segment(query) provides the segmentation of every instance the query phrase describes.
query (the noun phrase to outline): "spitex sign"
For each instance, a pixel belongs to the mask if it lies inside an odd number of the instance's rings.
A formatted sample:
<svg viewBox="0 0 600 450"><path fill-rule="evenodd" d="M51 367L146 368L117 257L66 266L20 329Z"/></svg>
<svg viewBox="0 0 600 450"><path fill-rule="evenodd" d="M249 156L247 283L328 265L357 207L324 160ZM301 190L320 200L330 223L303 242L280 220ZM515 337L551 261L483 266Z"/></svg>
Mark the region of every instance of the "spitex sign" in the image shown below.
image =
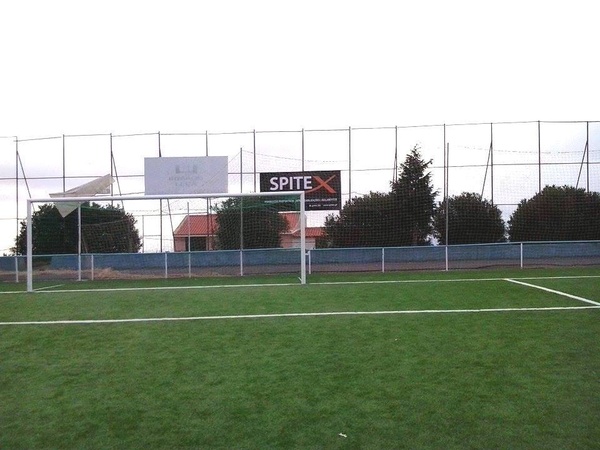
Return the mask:
<svg viewBox="0 0 600 450"><path fill-rule="evenodd" d="M306 171L304 172L273 172L260 174L260 188L261 192L305 191L305 208L307 211L326 210L339 210L341 206L341 171Z"/></svg>

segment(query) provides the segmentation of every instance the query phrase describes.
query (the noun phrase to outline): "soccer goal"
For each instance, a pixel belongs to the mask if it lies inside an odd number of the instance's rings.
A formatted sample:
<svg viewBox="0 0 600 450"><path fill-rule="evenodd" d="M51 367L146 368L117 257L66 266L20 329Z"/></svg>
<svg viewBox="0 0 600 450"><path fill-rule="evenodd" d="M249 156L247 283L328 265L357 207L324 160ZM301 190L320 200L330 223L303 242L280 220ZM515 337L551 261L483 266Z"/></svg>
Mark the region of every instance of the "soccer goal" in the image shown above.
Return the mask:
<svg viewBox="0 0 600 450"><path fill-rule="evenodd" d="M270 192L245 194L147 195L105 196L29 199L27 205L26 240L27 270L27 291L32 291L74 281L119 281L120 285L134 284L138 280L214 278L211 283L223 284L228 277L248 277L252 283L272 283L291 275L302 284L306 284L306 260L305 205L304 192ZM115 283L104 283L109 287Z"/></svg>

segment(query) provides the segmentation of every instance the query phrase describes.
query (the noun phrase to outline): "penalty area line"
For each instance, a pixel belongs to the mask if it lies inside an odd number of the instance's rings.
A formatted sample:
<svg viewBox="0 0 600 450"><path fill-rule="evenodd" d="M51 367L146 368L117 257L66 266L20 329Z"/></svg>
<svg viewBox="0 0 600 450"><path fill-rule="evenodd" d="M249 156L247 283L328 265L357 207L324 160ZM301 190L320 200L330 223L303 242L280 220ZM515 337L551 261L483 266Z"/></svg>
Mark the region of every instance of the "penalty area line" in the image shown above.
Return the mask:
<svg viewBox="0 0 600 450"><path fill-rule="evenodd" d="M570 294L564 292L551 289L541 286L523 282L513 279L506 278L505 280L512 283L521 285L541 290L547 292L555 294L587 303L597 306L600 306L600 303L581 297Z"/></svg>
<svg viewBox="0 0 600 450"><path fill-rule="evenodd" d="M42 321L0 322L0 326L21 325L74 325L97 324L139 323L158 322L198 321L219 320L259 319L280 318L311 317L342 316L398 315L437 314L453 314L486 313L516 312L581 310L600 309L600 305L592 306L552 307L497 308L479 309L441 310L406 310L384 311L353 311L331 312L287 313L235 315L180 317L115 319L64 320Z"/></svg>

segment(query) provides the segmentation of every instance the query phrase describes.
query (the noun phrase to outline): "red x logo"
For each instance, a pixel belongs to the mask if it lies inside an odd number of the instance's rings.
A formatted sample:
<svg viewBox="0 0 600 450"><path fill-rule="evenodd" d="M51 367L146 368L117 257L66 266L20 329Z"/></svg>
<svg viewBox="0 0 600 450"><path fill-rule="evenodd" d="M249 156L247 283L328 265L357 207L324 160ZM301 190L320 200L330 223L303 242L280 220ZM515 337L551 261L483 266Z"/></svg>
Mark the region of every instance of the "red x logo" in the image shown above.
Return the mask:
<svg viewBox="0 0 600 450"><path fill-rule="evenodd" d="M336 194L336 192L328 183L333 180L336 176L337 175L333 175L326 180L324 180L318 176L313 176L313 180L318 184L314 187L305 193L309 193L317 191L321 189L324 189L331 194Z"/></svg>

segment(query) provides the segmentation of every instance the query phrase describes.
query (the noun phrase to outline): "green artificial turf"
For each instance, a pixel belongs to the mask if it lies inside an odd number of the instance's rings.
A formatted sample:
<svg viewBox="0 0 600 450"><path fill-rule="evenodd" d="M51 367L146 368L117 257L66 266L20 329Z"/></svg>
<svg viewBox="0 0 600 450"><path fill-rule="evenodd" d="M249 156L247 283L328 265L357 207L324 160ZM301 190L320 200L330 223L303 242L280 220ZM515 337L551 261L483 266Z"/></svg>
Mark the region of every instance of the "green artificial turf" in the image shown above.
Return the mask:
<svg viewBox="0 0 600 450"><path fill-rule="evenodd" d="M264 314L397 311L421 311L407 314L300 316L155 322L30 325L0 325L0 448L538 448L593 449L600 440L597 418L600 412L600 309L569 309L434 313L424 311L505 308L551 308L592 306L581 301L502 280L511 277L545 277L525 282L600 302L599 278L557 279L566 273L549 271L493 272L481 277L495 280L449 281L475 277L471 274L432 274L383 279L383 284L316 284L341 280L324 277L307 286L273 286L129 291L5 294L0 297L0 322L224 316ZM343 281L375 281L375 277L345 276Z"/></svg>

